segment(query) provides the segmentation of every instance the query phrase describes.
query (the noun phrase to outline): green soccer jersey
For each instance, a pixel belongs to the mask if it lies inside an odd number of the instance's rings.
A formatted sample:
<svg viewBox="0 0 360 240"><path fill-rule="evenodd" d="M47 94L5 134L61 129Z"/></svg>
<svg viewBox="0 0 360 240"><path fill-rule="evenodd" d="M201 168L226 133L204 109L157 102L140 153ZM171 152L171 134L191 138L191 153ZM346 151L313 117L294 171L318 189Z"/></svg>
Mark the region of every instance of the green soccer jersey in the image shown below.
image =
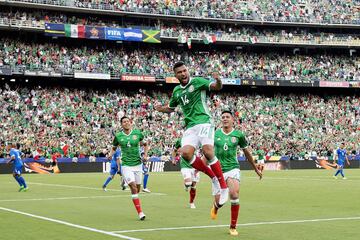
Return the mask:
<svg viewBox="0 0 360 240"><path fill-rule="evenodd" d="M191 78L186 86L179 85L174 88L172 96L169 103L169 108L174 108L178 105L180 105L182 109L184 116L185 123L186 129L196 125L206 123L212 123L211 116L207 104L207 98L206 91L210 91L210 86L212 82L200 77L194 77L196 78Z"/></svg>
<svg viewBox="0 0 360 240"><path fill-rule="evenodd" d="M127 166L135 166L141 164L140 149L139 143L144 139L144 136L139 129L133 129L128 135L123 132L117 133L113 141L113 146L118 147L119 145L121 149L121 153L122 165Z"/></svg>
<svg viewBox="0 0 360 240"><path fill-rule="evenodd" d="M181 156L180 158L180 168L193 168L188 161L184 160ZM177 149L181 148L181 139L177 139L176 144L175 142L174 148Z"/></svg>
<svg viewBox="0 0 360 240"><path fill-rule="evenodd" d="M223 172L227 172L233 169L239 168L239 163L237 159L237 146L240 146L240 148L244 149L248 147L248 144L244 133L238 130L234 129L229 133L225 134L222 129L217 129L215 133L214 145L215 149L215 155L220 161Z"/></svg>
<svg viewBox="0 0 360 240"><path fill-rule="evenodd" d="M258 160L264 160L265 158L264 159L265 154L264 150L260 149L256 151L256 155L258 155Z"/></svg>

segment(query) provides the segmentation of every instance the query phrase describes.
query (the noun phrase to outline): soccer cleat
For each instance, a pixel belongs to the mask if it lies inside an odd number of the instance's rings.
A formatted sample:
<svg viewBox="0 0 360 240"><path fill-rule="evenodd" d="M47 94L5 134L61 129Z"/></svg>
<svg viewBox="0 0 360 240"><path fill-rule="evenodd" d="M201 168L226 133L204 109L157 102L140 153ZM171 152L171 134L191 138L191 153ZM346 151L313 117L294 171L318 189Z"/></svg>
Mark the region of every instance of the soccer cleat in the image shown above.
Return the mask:
<svg viewBox="0 0 360 240"><path fill-rule="evenodd" d="M229 191L229 189L227 188L223 189L221 189L220 194L219 205L222 205L226 203L228 199Z"/></svg>
<svg viewBox="0 0 360 240"><path fill-rule="evenodd" d="M338 177L337 176L333 176L334 179L338 179Z"/></svg>
<svg viewBox="0 0 360 240"><path fill-rule="evenodd" d="M151 192L149 189L145 188L141 191L148 193L152 193Z"/></svg>
<svg viewBox="0 0 360 240"><path fill-rule="evenodd" d="M145 220L146 215L142 212L139 213L139 218L141 221Z"/></svg>
<svg viewBox="0 0 360 240"><path fill-rule="evenodd" d="M217 217L217 209L216 211L214 204L211 209L210 215L212 220L215 220Z"/></svg>
<svg viewBox="0 0 360 240"><path fill-rule="evenodd" d="M26 192L30 189L27 187L25 188L24 189L23 187L22 192Z"/></svg>
<svg viewBox="0 0 360 240"><path fill-rule="evenodd" d="M196 209L196 207L194 203L190 203L190 208L192 209Z"/></svg>
<svg viewBox="0 0 360 240"><path fill-rule="evenodd" d="M126 189L125 182L123 181L121 181L121 186L122 190L125 190Z"/></svg>
<svg viewBox="0 0 360 240"><path fill-rule="evenodd" d="M238 236L238 232L237 232L236 228L230 228L229 231L230 235L233 236Z"/></svg>
<svg viewBox="0 0 360 240"><path fill-rule="evenodd" d="M102 187L103 191L105 191L106 193L107 190L105 186Z"/></svg>
<svg viewBox="0 0 360 240"><path fill-rule="evenodd" d="M25 189L22 185L19 190L17 191L20 192L21 192Z"/></svg>
<svg viewBox="0 0 360 240"><path fill-rule="evenodd" d="M341 179L345 180L348 178L344 177Z"/></svg>

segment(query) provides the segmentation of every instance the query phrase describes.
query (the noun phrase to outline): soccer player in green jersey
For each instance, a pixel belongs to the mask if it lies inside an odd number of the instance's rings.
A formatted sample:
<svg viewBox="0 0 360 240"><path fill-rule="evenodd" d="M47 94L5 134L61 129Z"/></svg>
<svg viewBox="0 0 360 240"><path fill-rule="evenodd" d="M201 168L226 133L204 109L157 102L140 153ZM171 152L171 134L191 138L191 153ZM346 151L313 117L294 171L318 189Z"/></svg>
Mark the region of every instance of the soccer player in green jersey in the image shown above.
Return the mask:
<svg viewBox="0 0 360 240"><path fill-rule="evenodd" d="M259 177L262 178L262 173L256 166L254 160L248 147L248 143L244 134L244 133L234 128L234 119L232 113L229 111L222 111L221 118L222 127L215 132L215 154L220 161L224 175L229 191L231 206L231 215L230 234L235 236L239 234L236 229L238 215L240 207L239 200L240 166L237 157L237 147L239 146L243 151L248 161L252 166ZM216 199L211 210L211 218L216 219L218 210L222 205L218 203Z"/></svg>
<svg viewBox="0 0 360 240"><path fill-rule="evenodd" d="M207 96L206 93L211 90L222 90L222 83L218 73L214 72L211 76L215 79L214 83L198 76L191 79L187 68L183 62L177 62L173 68L176 78L179 80L180 84L174 88L173 93L168 106L162 106L158 105L154 108L158 111L166 113L172 113L179 104L184 114L186 130L183 135L181 142L182 150L182 158L186 161L190 163L192 167L207 174L212 180L213 187L220 196L219 203L224 204L228 199L228 189L222 173L221 166L218 160L214 154L214 125L206 101ZM196 149L201 145L202 146L202 150L209 164L210 168L197 156L194 154Z"/></svg>
<svg viewBox="0 0 360 240"><path fill-rule="evenodd" d="M265 165L265 151L263 149L259 149L256 151L257 157L258 155L257 161L258 167L261 172L263 172Z"/></svg>
<svg viewBox="0 0 360 240"><path fill-rule="evenodd" d="M188 191L190 187L189 195L190 193L190 198L189 205L190 203L190 208L195 209L196 207L194 202L196 195L196 185L200 180L200 175L199 171L195 169L186 161L180 156L180 166L182 175L184 180L185 190ZM181 139L177 139L175 143L174 148L172 155L172 160L173 164L177 164L175 159L178 154L181 154Z"/></svg>
<svg viewBox="0 0 360 240"><path fill-rule="evenodd" d="M140 154L140 145L144 146L144 159L148 159L148 147L147 143L142 140L144 140L144 136L139 129L133 129L131 121L128 117L125 116L121 118L121 125L124 130L116 134L113 141L113 147L110 156L112 157L117 147L120 147L122 156L121 157L122 173L124 179L130 188L132 196L132 200L135 207L137 211L140 220L145 220L145 215L142 210L139 199L138 194L140 190L142 179L142 160Z"/></svg>

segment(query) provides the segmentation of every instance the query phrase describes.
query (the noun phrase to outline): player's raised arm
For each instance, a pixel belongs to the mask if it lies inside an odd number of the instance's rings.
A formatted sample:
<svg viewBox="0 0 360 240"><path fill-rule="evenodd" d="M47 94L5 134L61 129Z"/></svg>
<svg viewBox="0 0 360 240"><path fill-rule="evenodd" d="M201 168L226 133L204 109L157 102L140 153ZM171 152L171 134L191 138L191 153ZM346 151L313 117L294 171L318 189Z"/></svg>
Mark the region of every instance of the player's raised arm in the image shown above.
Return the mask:
<svg viewBox="0 0 360 240"><path fill-rule="evenodd" d="M213 90L218 91L222 89L222 82L220 76L218 72L214 72L213 71L212 76L215 80L215 82L213 82L210 86L210 90Z"/></svg>
<svg viewBox="0 0 360 240"><path fill-rule="evenodd" d="M243 151L247 160L252 166L256 173L259 177L261 180L262 178L262 173L257 167L254 160L252 155L249 149L250 148L246 148L244 149L243 150Z"/></svg>

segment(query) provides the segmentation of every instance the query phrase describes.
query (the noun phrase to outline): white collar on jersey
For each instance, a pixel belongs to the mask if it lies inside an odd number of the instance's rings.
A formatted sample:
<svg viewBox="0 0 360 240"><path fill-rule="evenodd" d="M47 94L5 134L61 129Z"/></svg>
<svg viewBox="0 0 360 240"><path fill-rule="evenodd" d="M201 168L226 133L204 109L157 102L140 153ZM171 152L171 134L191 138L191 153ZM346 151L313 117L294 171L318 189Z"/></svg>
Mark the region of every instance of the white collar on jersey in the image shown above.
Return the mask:
<svg viewBox="0 0 360 240"><path fill-rule="evenodd" d="M225 133L223 130L223 128L221 128L222 133L226 135L230 135L235 129L233 127L232 131L228 132L230 133Z"/></svg>
<svg viewBox="0 0 360 240"><path fill-rule="evenodd" d="M189 82L184 86L180 84L181 89L182 88L185 88L189 85L192 80L192 78L190 78Z"/></svg>
<svg viewBox="0 0 360 240"><path fill-rule="evenodd" d="M124 135L129 136L130 136L133 130L132 128L129 134L126 134L124 130L123 131Z"/></svg>

